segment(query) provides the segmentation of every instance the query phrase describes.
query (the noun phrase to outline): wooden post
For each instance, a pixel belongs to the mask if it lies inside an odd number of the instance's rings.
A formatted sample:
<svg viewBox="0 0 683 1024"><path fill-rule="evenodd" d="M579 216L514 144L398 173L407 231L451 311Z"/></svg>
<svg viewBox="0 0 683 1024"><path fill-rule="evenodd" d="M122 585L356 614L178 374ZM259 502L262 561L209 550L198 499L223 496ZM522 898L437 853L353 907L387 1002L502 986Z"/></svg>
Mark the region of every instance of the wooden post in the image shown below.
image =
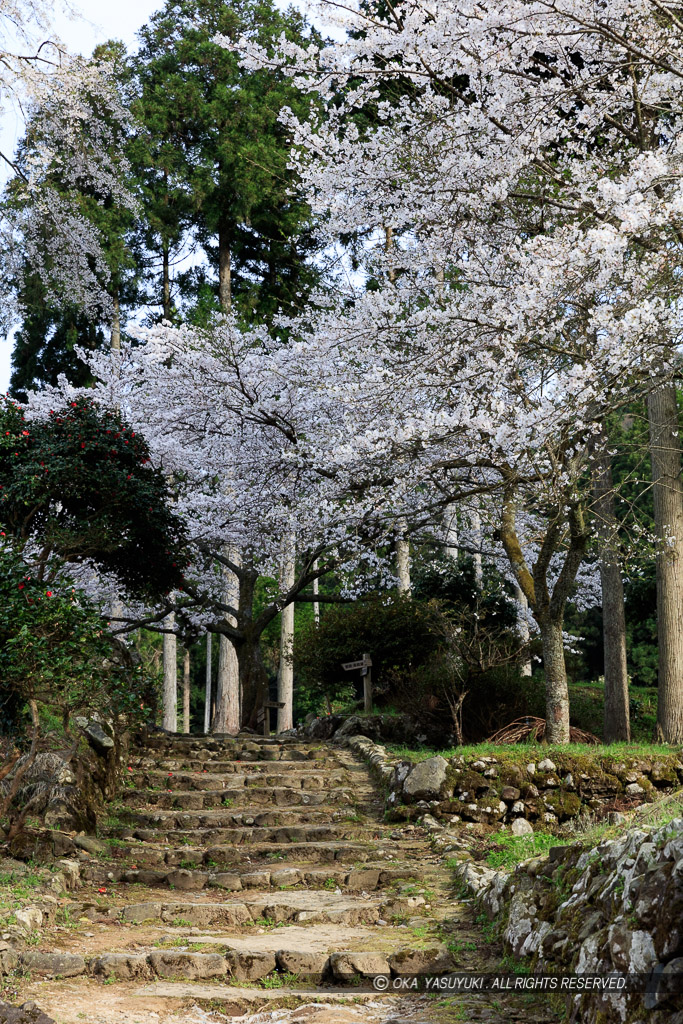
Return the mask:
<svg viewBox="0 0 683 1024"><path fill-rule="evenodd" d="M360 670L363 681L364 701L364 711L372 713L372 680L371 675L372 659L368 653L364 653L362 659L353 662L343 663L342 666L345 671Z"/></svg>
<svg viewBox="0 0 683 1024"><path fill-rule="evenodd" d="M364 709L366 713L371 713L373 709L373 703L372 684L371 669L372 663L369 654L365 653L363 655L364 667L360 670L363 676L364 692Z"/></svg>

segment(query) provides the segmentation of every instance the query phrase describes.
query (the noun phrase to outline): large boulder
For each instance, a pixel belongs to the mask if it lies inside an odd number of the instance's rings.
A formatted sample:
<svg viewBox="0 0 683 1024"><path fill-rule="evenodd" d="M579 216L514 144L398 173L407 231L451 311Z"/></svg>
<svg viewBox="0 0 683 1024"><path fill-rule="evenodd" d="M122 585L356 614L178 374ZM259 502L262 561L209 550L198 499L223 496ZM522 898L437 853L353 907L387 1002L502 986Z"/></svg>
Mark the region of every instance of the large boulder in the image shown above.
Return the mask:
<svg viewBox="0 0 683 1024"><path fill-rule="evenodd" d="M414 765L403 785L403 795L406 802L411 803L423 800L427 801L441 799L453 794L448 792L447 776L448 762L440 754Z"/></svg>

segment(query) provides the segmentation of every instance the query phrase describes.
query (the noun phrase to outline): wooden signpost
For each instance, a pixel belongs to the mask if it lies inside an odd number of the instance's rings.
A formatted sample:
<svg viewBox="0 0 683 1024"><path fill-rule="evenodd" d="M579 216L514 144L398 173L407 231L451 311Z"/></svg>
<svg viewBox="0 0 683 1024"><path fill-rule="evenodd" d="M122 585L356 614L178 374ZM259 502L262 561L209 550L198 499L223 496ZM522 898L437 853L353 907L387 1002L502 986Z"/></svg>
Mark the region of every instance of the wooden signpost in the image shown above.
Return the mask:
<svg viewBox="0 0 683 1024"><path fill-rule="evenodd" d="M372 660L369 654L364 653L362 659L355 661L342 664L343 669L347 671L359 670L363 679L364 689L364 710L368 713L372 713L372 679L371 674Z"/></svg>
<svg viewBox="0 0 683 1024"><path fill-rule="evenodd" d="M285 702L264 702L263 707L257 711L257 724L263 726L263 735L267 737L270 736L270 709L279 709L285 706Z"/></svg>

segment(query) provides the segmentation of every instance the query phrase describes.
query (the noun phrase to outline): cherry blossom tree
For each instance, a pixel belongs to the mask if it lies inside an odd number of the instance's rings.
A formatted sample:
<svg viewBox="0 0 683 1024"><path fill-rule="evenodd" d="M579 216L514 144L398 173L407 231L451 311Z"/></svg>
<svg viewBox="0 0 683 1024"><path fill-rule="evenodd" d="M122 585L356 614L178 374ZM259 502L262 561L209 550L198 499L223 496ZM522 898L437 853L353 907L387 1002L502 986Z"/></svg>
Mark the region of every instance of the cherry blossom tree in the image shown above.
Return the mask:
<svg viewBox="0 0 683 1024"><path fill-rule="evenodd" d="M22 116L36 128L20 155L0 151L0 158L16 174L5 194L0 213L0 242L3 252L0 304L3 329L10 329L25 267L40 278L52 303L65 302L92 315L112 314L112 304L107 289L109 273L100 235L92 219L84 215L80 198L85 193L101 202L135 210L135 203L125 183L128 166L115 143L128 128L130 119L122 104L107 60L87 61L68 53L51 28L49 4L4 0L0 6L0 25L3 40L0 51L0 112Z"/></svg>
<svg viewBox="0 0 683 1024"><path fill-rule="evenodd" d="M240 44L246 65L287 68L299 86L315 93L323 110L304 122L289 118L297 142L292 161L307 184L313 209L326 213L331 243L355 230L369 239L363 268L373 290L351 285L333 310L323 311L312 331L334 339L347 356L347 402L358 401L357 365L383 369L363 395L386 413L385 430L372 443L377 465L411 459L422 478L456 498L466 481L500 494L498 528L515 577L539 625L543 642L549 740L565 742L569 735L569 709L562 643L563 609L590 539L587 479L591 448L606 413L636 394L670 389L676 370L680 324L678 303L683 199L680 170L681 23L673 10L653 0L597 4L581 0L508 0L494 5L404 2L384 5L319 4L349 34L345 44L296 47L281 40L281 57L271 58L247 39ZM660 729L664 739L680 740L683 733L683 676L668 650L681 618L675 597L669 614L663 617ZM544 512L548 526L534 563L529 566L518 537L517 517L522 507ZM678 498L659 517L664 554L658 559L671 596L678 534ZM412 84L399 102L382 101L381 84L391 79ZM673 417L662 412L654 429L671 444ZM670 470L656 464L655 486L663 496ZM548 568L561 552L562 569L551 586ZM388 225L394 234L391 249L383 244ZM371 105L377 116L371 120L359 116Z"/></svg>

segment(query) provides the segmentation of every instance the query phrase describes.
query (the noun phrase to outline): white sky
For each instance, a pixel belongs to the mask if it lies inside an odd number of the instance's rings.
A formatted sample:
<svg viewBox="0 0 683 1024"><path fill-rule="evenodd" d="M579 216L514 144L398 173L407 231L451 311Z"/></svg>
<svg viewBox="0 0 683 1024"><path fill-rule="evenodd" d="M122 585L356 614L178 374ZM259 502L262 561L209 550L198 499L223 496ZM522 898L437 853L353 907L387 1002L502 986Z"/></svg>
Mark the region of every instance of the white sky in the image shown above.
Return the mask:
<svg viewBox="0 0 683 1024"><path fill-rule="evenodd" d="M137 30L145 23L154 12L164 6L163 0L116 0L112 3L105 0L76 0L76 4L82 13L82 18L70 19L62 15L55 15L54 22L58 35L72 52L90 54L98 43L111 39L120 39L131 49L135 48ZM0 129L2 147L13 151L22 129L21 122L8 110ZM0 340L0 393L6 392L10 379L12 340ZM274 0L277 6L283 9L291 5L304 8L306 3L289 0Z"/></svg>

